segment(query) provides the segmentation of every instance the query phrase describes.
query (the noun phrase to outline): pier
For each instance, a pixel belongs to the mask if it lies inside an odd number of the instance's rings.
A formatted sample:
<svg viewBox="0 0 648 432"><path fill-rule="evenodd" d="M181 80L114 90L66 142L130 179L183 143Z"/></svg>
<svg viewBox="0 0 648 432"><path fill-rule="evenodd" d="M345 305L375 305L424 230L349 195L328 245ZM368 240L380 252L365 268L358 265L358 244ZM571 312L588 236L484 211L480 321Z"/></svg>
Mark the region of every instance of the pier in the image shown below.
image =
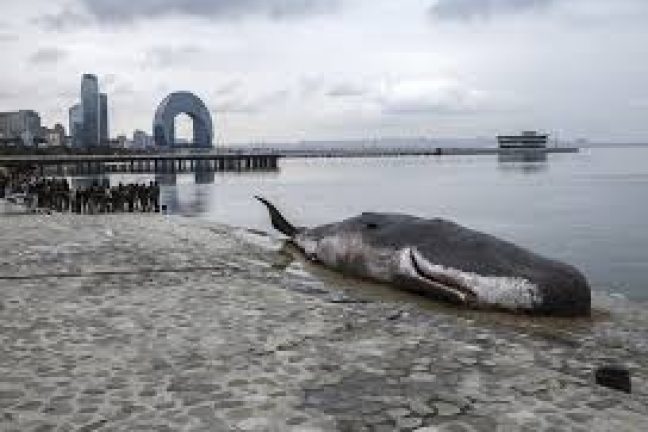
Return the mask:
<svg viewBox="0 0 648 432"><path fill-rule="evenodd" d="M42 174L45 169L53 169L58 175L69 174L75 175L84 174L123 173L167 173L227 171L276 170L278 166L278 160L282 155L273 153L218 153L212 152L198 153L185 152L181 153L165 153L126 155L18 155L0 156L0 166L11 167L36 167Z"/></svg>
<svg viewBox="0 0 648 432"><path fill-rule="evenodd" d="M406 147L352 148L347 149L337 147L333 148L274 149L266 148L255 149L259 151L266 151L273 154L277 154L284 158L363 158L417 156L467 156L490 155L506 155L529 154L544 155L556 153L578 153L580 148L572 147L555 147L522 149L518 148L512 149L492 147L436 147L414 148Z"/></svg>
<svg viewBox="0 0 648 432"><path fill-rule="evenodd" d="M264 148L240 149L230 148L225 151L199 152L149 153L141 154L121 155L0 155L0 166L11 167L30 167L39 169L42 174L46 169L59 175L75 175L117 173L174 173L197 172L242 171L273 171L278 169L278 160L284 158L335 158L425 156L480 155L514 155L531 153L544 155L554 153L577 153L580 149L572 147L565 147L537 149L467 148L437 147L419 149L403 148L347 149L336 148L328 149L294 149Z"/></svg>

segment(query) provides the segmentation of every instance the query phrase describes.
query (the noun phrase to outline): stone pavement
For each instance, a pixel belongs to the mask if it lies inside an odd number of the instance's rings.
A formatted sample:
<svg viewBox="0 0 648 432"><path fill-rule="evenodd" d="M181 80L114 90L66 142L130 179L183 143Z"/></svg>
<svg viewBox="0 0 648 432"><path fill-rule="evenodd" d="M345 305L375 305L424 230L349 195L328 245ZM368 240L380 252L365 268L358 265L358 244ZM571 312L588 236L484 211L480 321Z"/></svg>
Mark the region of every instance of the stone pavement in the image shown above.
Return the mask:
<svg viewBox="0 0 648 432"><path fill-rule="evenodd" d="M598 311L592 320L563 320L455 310L380 286L344 278L300 260L290 248L267 236L192 220L152 215L15 215L7 207L0 217L0 431L14 431L494 431L540 430L621 431L648 431L648 316L644 305L601 294L594 296ZM592 372L596 365L620 362L632 369L634 394L628 395L592 385Z"/></svg>

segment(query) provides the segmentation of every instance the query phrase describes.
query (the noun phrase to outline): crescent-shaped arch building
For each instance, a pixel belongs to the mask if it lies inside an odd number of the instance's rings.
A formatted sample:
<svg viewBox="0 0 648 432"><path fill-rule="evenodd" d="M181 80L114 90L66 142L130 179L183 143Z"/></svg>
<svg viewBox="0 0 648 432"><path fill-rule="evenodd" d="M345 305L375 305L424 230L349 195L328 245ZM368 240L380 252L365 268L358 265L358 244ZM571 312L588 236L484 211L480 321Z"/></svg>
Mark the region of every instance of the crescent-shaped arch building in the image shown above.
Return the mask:
<svg viewBox="0 0 648 432"><path fill-rule="evenodd" d="M193 147L204 148L211 148L213 145L213 125L211 115L208 109L201 99L190 92L183 91L170 94L161 102L156 111L153 124L153 133L156 146L172 148L176 146L175 131L175 118L182 113L186 114L193 120Z"/></svg>

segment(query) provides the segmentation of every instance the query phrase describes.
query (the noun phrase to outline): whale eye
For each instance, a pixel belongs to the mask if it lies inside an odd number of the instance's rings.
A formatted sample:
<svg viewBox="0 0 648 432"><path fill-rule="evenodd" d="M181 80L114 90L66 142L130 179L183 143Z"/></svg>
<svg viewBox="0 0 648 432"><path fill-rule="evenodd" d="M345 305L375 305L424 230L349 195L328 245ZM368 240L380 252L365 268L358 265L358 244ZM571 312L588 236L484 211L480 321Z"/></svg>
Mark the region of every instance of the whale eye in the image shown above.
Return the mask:
<svg viewBox="0 0 648 432"><path fill-rule="evenodd" d="M367 229L373 230L378 228L378 225L375 223L370 223L372 222L366 224L366 226Z"/></svg>

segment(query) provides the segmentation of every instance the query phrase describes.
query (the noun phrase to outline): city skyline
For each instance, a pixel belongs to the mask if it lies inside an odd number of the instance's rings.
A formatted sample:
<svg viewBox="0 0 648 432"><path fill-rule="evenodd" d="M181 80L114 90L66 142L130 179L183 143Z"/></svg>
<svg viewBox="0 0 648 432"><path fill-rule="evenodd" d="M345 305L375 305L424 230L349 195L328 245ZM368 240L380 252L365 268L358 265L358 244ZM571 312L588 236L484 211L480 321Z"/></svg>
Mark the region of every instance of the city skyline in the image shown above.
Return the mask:
<svg viewBox="0 0 648 432"><path fill-rule="evenodd" d="M644 84L648 71L648 37L642 26L648 15L648 4L639 0L608 2L600 0L515 0L463 1L405 0L401 2L363 0L256 2L170 0L153 9L146 3L98 0L74 0L63 2L35 0L35 6L11 0L2 6L6 13L0 33L0 49L19 66L17 72L5 70L0 87L0 111L34 109L42 114L44 124L67 123L68 110L78 99L78 76L91 70L103 82L101 91L110 95L112 136L140 129L150 133L150 121L159 102L171 91L190 90L203 99L214 116L215 142L288 141L418 136L441 137L487 137L527 129L544 129L566 139L587 138L600 141L648 142L648 89Z"/></svg>

